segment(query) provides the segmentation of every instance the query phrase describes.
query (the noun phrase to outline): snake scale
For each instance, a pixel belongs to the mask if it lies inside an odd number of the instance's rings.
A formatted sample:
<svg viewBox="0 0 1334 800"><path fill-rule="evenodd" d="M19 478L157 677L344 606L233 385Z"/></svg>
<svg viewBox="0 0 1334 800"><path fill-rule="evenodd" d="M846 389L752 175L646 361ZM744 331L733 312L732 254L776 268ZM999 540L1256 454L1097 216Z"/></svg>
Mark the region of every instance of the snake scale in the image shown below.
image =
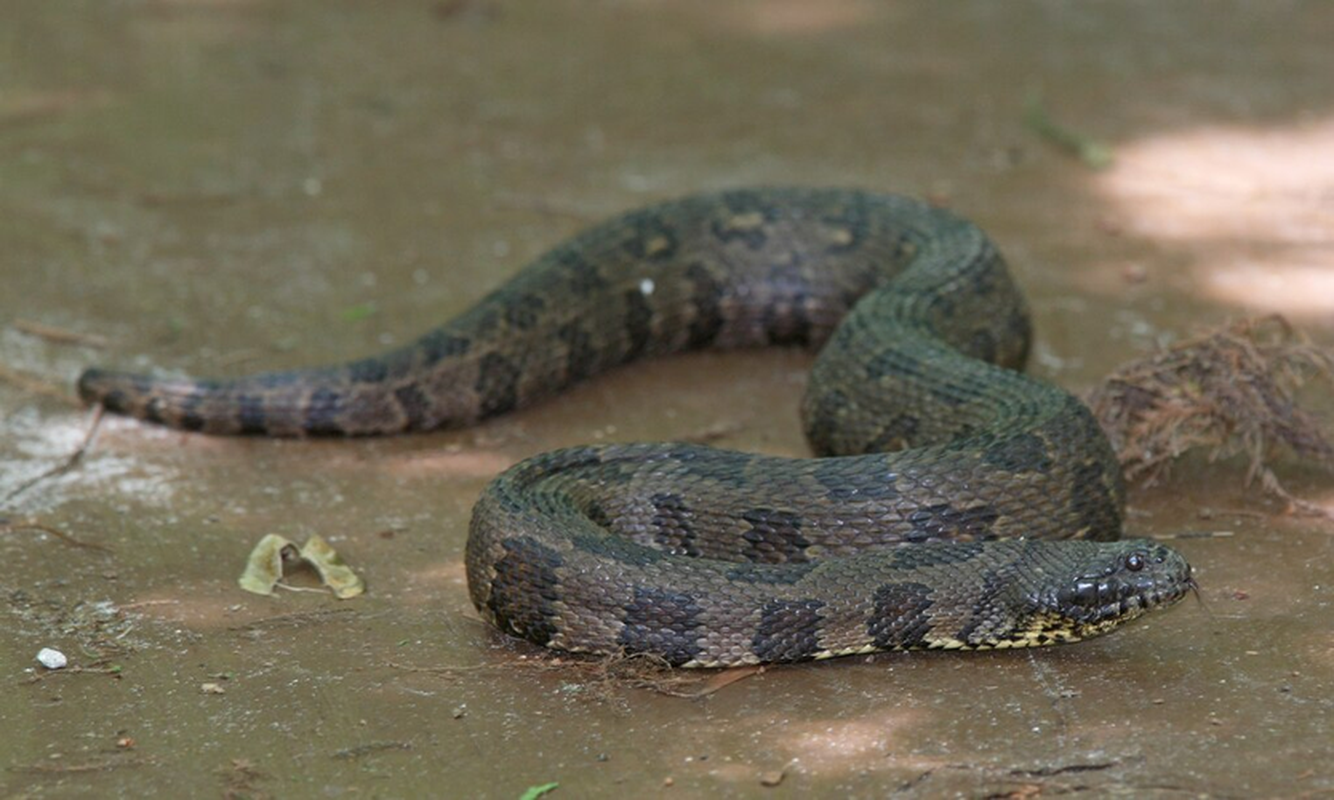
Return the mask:
<svg viewBox="0 0 1334 800"><path fill-rule="evenodd" d="M1194 584L1186 561L1165 545L1143 540L1119 540L1125 491L1115 455L1089 411L1073 395L1020 374L1031 336L1027 307L993 244L977 227L943 210L900 196L839 189L766 188L697 195L623 214L555 247L464 313L400 350L346 364L220 380L168 379L93 369L79 378L80 396L107 409L188 430L272 435L383 434L471 424L521 406L621 363L684 350L799 344L819 349L800 411L815 458L782 458L681 443L585 445L537 455L506 470L486 488L473 513L465 558L470 597L481 615L504 631L568 652L648 653L677 666L712 666L805 660L891 649L1016 647L1080 640L1177 600Z"/></svg>

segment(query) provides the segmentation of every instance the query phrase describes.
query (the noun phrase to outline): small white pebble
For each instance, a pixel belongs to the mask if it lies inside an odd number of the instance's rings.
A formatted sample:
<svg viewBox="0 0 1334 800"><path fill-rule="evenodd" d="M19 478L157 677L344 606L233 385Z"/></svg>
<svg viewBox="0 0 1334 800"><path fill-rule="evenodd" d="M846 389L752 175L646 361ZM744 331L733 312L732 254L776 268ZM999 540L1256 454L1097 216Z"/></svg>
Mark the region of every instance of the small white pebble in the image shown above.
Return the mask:
<svg viewBox="0 0 1334 800"><path fill-rule="evenodd" d="M655 287L654 281L650 278L646 278L641 281L639 288L642 294L646 296L653 294Z"/></svg>
<svg viewBox="0 0 1334 800"><path fill-rule="evenodd" d="M68 663L67 657L60 651L50 648L42 648L36 656L37 661L47 668L53 670L65 668Z"/></svg>

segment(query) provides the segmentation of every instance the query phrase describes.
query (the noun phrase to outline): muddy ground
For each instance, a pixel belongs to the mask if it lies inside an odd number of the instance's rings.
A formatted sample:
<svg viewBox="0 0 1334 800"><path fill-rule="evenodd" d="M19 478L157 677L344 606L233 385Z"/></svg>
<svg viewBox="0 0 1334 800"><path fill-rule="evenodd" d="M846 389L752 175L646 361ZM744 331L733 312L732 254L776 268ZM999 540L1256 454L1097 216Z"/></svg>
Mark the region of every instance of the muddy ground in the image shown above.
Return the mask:
<svg viewBox="0 0 1334 800"><path fill-rule="evenodd" d="M486 628L468 605L461 561L470 506L487 479L521 457L565 444L707 435L725 447L804 454L795 412L810 356L794 352L695 355L624 369L541 406L465 431L366 441L217 440L109 418L78 466L14 493L80 445L90 417L72 401L72 378L91 363L223 375L361 356L410 338L468 305L533 256L587 224L629 207L694 191L750 184L840 184L925 195L978 221L1006 250L1037 314L1035 374L1082 392L1117 365L1203 326L1279 310L1321 343L1334 338L1334 6L1315 2L801 2L419 0L371 4L337 0L14 0L0 25L0 365L0 517L0 794L14 796L518 797L526 788L559 782L551 797L846 796L1329 796L1334 789L1334 523L1290 514L1244 487L1245 460L1185 459L1159 487L1132 492L1131 532L1176 540L1195 566L1202 595L1112 636L1075 646L993 654L896 654L766 670L699 698L675 697L551 658ZM326 536L367 579L369 594L347 602L304 591L255 598L234 585L250 546L265 533ZM1024 119L1033 97L1064 127L1110 146L1113 165L1095 170ZM1334 509L1334 477L1288 459L1277 468L1289 491ZM45 674L33 659L42 646L62 649L77 669ZM1334 405L1319 389L1306 399L1326 415ZM79 335L66 342L31 323Z"/></svg>

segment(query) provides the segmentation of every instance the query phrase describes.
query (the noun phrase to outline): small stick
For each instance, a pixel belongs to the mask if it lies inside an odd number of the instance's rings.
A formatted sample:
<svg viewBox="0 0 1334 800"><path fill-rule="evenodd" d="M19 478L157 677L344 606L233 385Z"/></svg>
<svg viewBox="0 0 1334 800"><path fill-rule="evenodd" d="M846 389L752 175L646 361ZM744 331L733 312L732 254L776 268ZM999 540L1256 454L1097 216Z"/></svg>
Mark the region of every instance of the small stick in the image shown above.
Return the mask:
<svg viewBox="0 0 1334 800"><path fill-rule="evenodd" d="M1048 112L1039 94L1035 92L1030 94L1025 104L1025 122L1036 133L1060 149L1076 157L1087 166L1096 170L1104 169L1112 165L1114 159L1111 149L1103 143L1088 137L1055 121Z"/></svg>
<svg viewBox="0 0 1334 800"><path fill-rule="evenodd" d="M1202 539L1229 538L1235 535L1233 530L1216 530L1214 531L1180 531L1173 533L1152 535L1150 538L1159 541L1183 539Z"/></svg>
<svg viewBox="0 0 1334 800"><path fill-rule="evenodd" d="M23 531L34 531L48 534L74 547L99 551L105 553L113 553L112 549L104 545L82 541L69 534L50 526L30 520L9 521L0 519L0 533L5 533Z"/></svg>
<svg viewBox="0 0 1334 800"><path fill-rule="evenodd" d="M60 676L78 674L121 675L124 670L119 666L114 665L108 666L81 666L75 665L64 668L37 672L20 683L25 684L33 684L53 677Z"/></svg>
<svg viewBox="0 0 1334 800"><path fill-rule="evenodd" d="M384 664L390 668L408 672L435 674L450 674L484 669L495 668L495 665L487 664L482 664L462 666L444 666L422 667L390 661Z"/></svg>
<svg viewBox="0 0 1334 800"><path fill-rule="evenodd" d="M92 444L104 414L104 407L100 405L94 407L89 425L84 438L79 445L64 461L28 480L23 482L0 501L0 506L5 505L41 481L64 474L75 467Z"/></svg>
<svg viewBox="0 0 1334 800"><path fill-rule="evenodd" d="M47 775L79 774L108 771L126 767L138 767L153 763L150 759L138 759L108 760L97 762L91 762L69 765L42 763L9 767L10 771L22 774Z"/></svg>
<svg viewBox="0 0 1334 800"><path fill-rule="evenodd" d="M729 685L766 671L764 665L745 665L728 668L716 673L704 681L701 688L691 691L682 691L663 686L653 686L651 681L647 683L647 687L667 696L695 699L706 697L715 693Z"/></svg>
<svg viewBox="0 0 1334 800"><path fill-rule="evenodd" d="M26 334L47 340L54 343L77 345L101 349L108 347L108 342L105 337L95 334L87 334L69 330L26 319L16 319L10 324L14 329Z"/></svg>

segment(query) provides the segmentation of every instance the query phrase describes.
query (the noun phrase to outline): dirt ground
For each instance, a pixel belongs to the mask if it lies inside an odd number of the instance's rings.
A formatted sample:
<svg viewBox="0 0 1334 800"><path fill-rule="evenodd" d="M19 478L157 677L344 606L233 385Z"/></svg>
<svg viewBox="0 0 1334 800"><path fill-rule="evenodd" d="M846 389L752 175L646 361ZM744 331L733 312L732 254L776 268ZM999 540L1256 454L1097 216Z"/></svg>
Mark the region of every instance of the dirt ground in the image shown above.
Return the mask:
<svg viewBox="0 0 1334 800"><path fill-rule="evenodd" d="M364 441L217 440L109 418L79 465L18 491L81 444L90 416L73 401L72 378L92 363L219 375L345 359L406 341L474 301L530 258L583 226L631 206L696 191L751 184L851 185L925 195L975 220L1003 246L1034 305L1039 342L1029 371L1080 392L1121 363L1208 325L1277 310L1323 344L1334 338L1334 5L1316 2L962 2L598 0L282 0L12 0L0 26L0 498L0 796L509 797L555 782L554 797L1029 797L1073 793L1166 797L1334 797L1334 522L1291 515L1243 487L1245 460L1184 459L1160 486L1131 493L1131 532L1176 539L1195 567L1202 595L1106 638L1068 647L989 654L896 654L766 670L699 697L676 697L552 658L485 627L468 603L461 561L470 506L489 477L523 456L576 442L712 436L725 447L805 454L795 412L810 357L796 351L697 355L626 368L543 405L468 431ZM367 578L368 594L347 602L304 591L256 598L234 584L252 544L270 531L300 541L321 533ZM1098 170L1025 118L1035 101L1062 127L1110 147L1113 164ZM1277 469L1289 491L1334 510L1334 477L1288 458ZM43 646L62 650L75 668L48 674L33 658ZM1327 415L1334 403L1317 389L1306 399Z"/></svg>

